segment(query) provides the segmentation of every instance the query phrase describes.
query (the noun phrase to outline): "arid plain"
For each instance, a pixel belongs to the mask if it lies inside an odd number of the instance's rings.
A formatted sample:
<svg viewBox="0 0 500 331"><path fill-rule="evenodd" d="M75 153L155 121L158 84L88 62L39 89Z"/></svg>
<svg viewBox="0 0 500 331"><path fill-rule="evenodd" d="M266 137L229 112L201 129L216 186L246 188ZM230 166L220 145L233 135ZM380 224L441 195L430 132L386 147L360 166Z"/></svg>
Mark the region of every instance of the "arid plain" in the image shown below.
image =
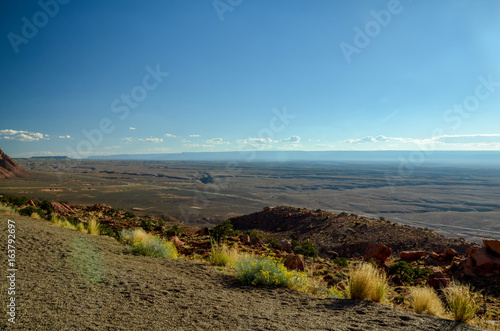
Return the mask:
<svg viewBox="0 0 500 331"><path fill-rule="evenodd" d="M235 162L92 160L49 159L16 159L20 166L30 171L33 175L20 178L12 178L0 181L0 192L80 204L104 203L118 208L146 214L167 214L189 225L210 226L229 217L255 212L266 206L286 205L339 212L343 211L377 218L382 217L395 222L428 228L449 237L462 237L470 241L479 242L481 238L500 238L500 185L499 168L476 165L467 165L450 167L442 164L424 165L403 171L397 163L371 163L355 162L331 163L309 162L267 162L257 163Z"/></svg>

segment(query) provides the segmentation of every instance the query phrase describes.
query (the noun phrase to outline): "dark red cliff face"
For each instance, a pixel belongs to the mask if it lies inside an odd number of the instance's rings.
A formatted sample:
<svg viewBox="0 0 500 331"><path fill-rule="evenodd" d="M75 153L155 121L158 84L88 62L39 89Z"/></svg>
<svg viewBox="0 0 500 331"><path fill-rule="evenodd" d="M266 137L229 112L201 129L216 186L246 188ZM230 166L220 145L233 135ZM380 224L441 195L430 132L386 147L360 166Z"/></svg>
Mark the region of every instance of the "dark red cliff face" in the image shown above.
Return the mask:
<svg viewBox="0 0 500 331"><path fill-rule="evenodd" d="M26 170L22 168L13 160L0 149L0 179L29 174L30 173Z"/></svg>

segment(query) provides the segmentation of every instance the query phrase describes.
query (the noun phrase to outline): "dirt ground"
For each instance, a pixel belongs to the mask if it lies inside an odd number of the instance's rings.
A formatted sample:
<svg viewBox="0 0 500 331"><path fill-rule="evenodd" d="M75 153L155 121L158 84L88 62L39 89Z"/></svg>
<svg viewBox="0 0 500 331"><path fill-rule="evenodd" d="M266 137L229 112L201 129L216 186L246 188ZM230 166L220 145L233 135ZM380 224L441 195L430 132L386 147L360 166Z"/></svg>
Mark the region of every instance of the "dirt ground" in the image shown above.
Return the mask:
<svg viewBox="0 0 500 331"><path fill-rule="evenodd" d="M128 254L122 245L110 237L88 235L55 226L45 221L25 217L0 214L0 245L2 254L1 265L0 295L3 312L0 321L0 329L27 330L382 330L478 330L473 327L427 316L422 316L395 309L387 305L349 300L319 299L310 295L286 289L244 287L229 276L225 275L211 265L180 259L159 259ZM8 322L6 311L10 282L6 280L8 275L7 246L7 219L15 221L15 297L16 307L15 324Z"/></svg>

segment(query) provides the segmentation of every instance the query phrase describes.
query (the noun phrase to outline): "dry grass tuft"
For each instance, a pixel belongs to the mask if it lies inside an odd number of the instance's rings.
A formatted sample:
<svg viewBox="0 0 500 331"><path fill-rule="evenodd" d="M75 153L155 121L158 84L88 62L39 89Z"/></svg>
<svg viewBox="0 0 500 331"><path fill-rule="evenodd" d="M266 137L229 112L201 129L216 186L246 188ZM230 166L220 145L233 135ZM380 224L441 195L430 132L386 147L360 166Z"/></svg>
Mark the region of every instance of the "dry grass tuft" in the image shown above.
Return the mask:
<svg viewBox="0 0 500 331"><path fill-rule="evenodd" d="M410 289L410 297L414 312L418 314L426 314L437 317L441 317L444 315L445 311L444 305L440 298L435 290L429 287L414 287Z"/></svg>
<svg viewBox="0 0 500 331"><path fill-rule="evenodd" d="M217 266L235 266L237 262L240 257L239 251L235 248L230 248L225 244L219 244L212 240L211 245L211 253L210 262Z"/></svg>
<svg viewBox="0 0 500 331"><path fill-rule="evenodd" d="M444 290L444 292L450 310L453 316L454 320L459 322L466 323L472 320L475 316L477 311L480 306L481 302L481 298L479 294L472 291L470 285L465 285L455 282L454 282Z"/></svg>
<svg viewBox="0 0 500 331"><path fill-rule="evenodd" d="M388 288L387 278L384 272L378 270L371 263L362 263L352 269L347 282L347 294L350 299L368 300L376 302L382 302L385 298Z"/></svg>
<svg viewBox="0 0 500 331"><path fill-rule="evenodd" d="M100 235L100 229L101 227L99 222L94 218L90 219L90 220L87 225L87 230L89 234L94 235Z"/></svg>

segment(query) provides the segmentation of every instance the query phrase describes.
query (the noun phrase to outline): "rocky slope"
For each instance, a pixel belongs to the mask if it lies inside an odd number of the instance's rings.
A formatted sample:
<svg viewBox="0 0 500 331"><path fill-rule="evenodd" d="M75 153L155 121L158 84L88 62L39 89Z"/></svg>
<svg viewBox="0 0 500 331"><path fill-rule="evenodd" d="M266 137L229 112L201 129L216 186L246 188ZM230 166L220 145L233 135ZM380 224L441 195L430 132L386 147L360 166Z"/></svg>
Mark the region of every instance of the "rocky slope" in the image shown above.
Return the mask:
<svg viewBox="0 0 500 331"><path fill-rule="evenodd" d="M0 179L29 174L30 173L26 170L20 167L19 165L0 149Z"/></svg>
<svg viewBox="0 0 500 331"><path fill-rule="evenodd" d="M320 210L315 211L306 209L284 206L272 208L268 207L259 212L230 219L235 229L240 230L262 230L264 236L271 236L282 239L289 239L294 237L301 241L309 240L314 243L321 253L327 255L331 252L337 252L340 256L351 257L362 256L371 243L381 243L391 248L394 255L400 254L398 252L418 249L430 252L447 248L453 248L462 255L471 244L463 239L446 238L434 232L425 229L412 227L383 220L378 220L346 213L336 214Z"/></svg>
<svg viewBox="0 0 500 331"><path fill-rule="evenodd" d="M46 221L0 213L0 223L6 226L8 218L15 221L16 241L16 324L11 325L4 316L0 321L0 329L25 330L441 330L480 330L471 326L395 309L387 305L351 300L319 299L307 294L285 289L242 286L238 282L209 265L193 261L152 258L127 254L124 246L113 239L105 236L92 236L55 226ZM7 260L2 258L0 293L7 293L9 285L6 280ZM7 230L0 233L0 250L7 251ZM9 299L7 295L1 295L0 303L5 308Z"/></svg>

